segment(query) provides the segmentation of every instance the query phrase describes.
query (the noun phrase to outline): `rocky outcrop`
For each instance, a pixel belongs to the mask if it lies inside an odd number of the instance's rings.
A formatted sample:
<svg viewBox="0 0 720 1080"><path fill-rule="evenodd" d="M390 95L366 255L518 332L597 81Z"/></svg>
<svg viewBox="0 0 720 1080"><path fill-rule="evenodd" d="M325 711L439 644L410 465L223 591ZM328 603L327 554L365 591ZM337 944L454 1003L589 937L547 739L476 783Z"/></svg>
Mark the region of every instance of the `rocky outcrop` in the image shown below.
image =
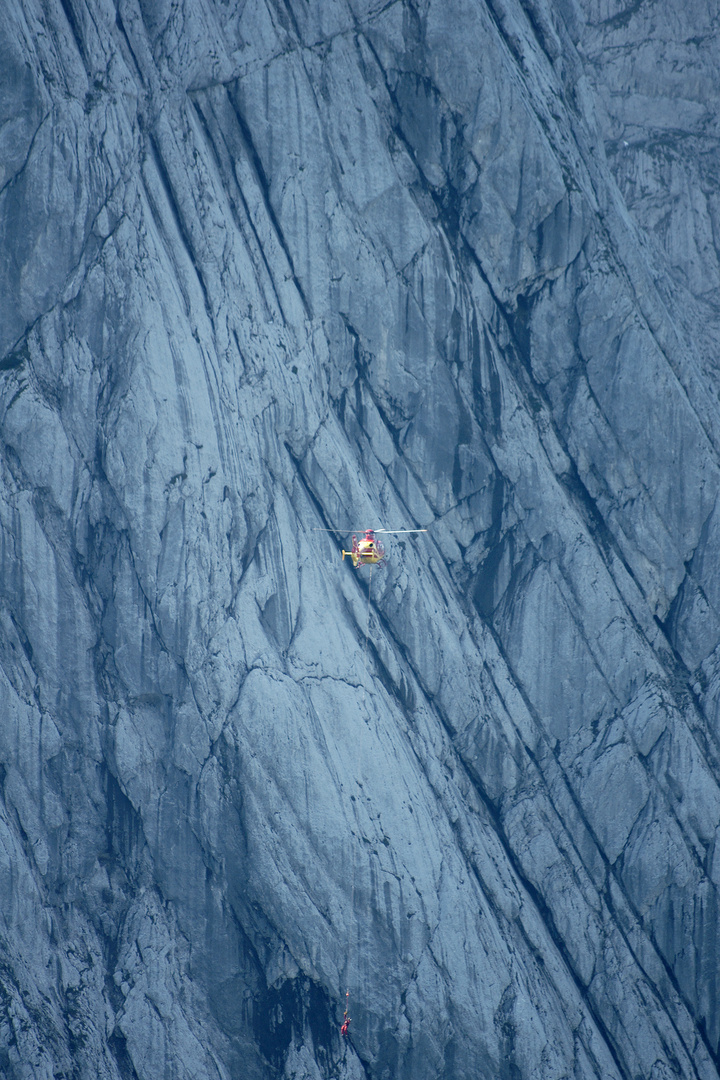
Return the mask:
<svg viewBox="0 0 720 1080"><path fill-rule="evenodd" d="M717 12L604 2L202 0L9 0L0 12L0 786L0 1071L11 1078L328 1078L717 1078L719 1062L720 599L717 174ZM368 524L429 532L393 538L387 568L353 572L336 548ZM352 1024L348 1041L337 1030L348 991Z"/></svg>

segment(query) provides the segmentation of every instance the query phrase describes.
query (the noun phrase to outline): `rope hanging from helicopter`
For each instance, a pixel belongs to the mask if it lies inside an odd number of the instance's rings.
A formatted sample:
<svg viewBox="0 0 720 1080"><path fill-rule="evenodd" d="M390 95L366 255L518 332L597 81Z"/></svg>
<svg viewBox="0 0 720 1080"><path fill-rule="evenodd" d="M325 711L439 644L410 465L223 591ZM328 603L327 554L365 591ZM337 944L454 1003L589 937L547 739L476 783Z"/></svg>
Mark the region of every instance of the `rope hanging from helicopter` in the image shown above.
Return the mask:
<svg viewBox="0 0 720 1080"><path fill-rule="evenodd" d="M369 564L368 597L365 631L365 639L363 645L363 670L362 677L363 689L362 712L366 712L367 667L372 589L372 573L375 565L384 566L388 560L382 540L378 539L377 534L391 535L425 533L427 528L417 529L389 530L385 529L366 529L362 538L359 542L355 532L352 536L352 548L348 551L341 547L342 561L348 554L356 571ZM351 1020L349 1013L349 986L346 991L345 1006L340 1033L345 1038L349 1038L349 1027ZM352 909L354 913L355 873L355 855L353 850L352 893ZM325 528L316 528L312 530L347 535L350 531ZM348 975L350 970L350 954L352 947L350 942L348 950Z"/></svg>
<svg viewBox="0 0 720 1080"><path fill-rule="evenodd" d="M366 711L367 657L369 638L369 630L371 603L371 594L373 566L371 563L368 587L368 598L367 613L365 633L365 639L363 647L363 673L362 677L363 687L363 700L362 707L364 713Z"/></svg>

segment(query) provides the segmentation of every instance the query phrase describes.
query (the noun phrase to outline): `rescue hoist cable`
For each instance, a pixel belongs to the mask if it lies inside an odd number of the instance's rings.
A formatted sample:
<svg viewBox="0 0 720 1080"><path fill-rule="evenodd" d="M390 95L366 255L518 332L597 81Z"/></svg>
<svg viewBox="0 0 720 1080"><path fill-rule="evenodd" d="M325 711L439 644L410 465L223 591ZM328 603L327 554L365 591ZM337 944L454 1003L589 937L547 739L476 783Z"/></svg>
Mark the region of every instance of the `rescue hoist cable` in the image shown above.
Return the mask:
<svg viewBox="0 0 720 1080"><path fill-rule="evenodd" d="M368 584L368 601L366 618L365 639L363 647L363 698L362 709L365 713L366 697L367 653L369 637L369 629L371 605L371 592L373 564L370 564L370 572ZM351 924L349 930L348 955L348 974L350 974L350 963L352 948L352 922L354 915L355 873L356 869L355 860L355 852L353 848L352 868L351 915ZM349 1014L349 986L346 991L345 1009L340 1033L347 1038L349 1034L349 1025L351 1021Z"/></svg>
<svg viewBox="0 0 720 1080"><path fill-rule="evenodd" d="M371 592L373 565L371 563L368 590L368 599L365 638L363 649L363 711L365 711L366 695L367 652L368 647L371 597Z"/></svg>
<svg viewBox="0 0 720 1080"><path fill-rule="evenodd" d="M355 570L364 565L370 564L370 574L368 584L368 599L366 619L365 639L363 645L363 669L362 676L363 688L362 711L366 714L367 672L367 661L371 604L372 571L375 564L384 565L385 561L384 547L381 541L375 543L374 534L398 535L403 534L415 534L427 532L428 528L392 530L382 529L365 529L365 538L359 546L354 534L351 552L341 549L343 562L347 553L351 556ZM355 850L353 846L351 921L349 933L347 960L347 973L349 982L351 974L351 955L353 951L353 936L352 927L354 916L355 870ZM346 990L346 999L342 1025L340 1030L343 1037L348 1038L351 1019L349 1015L349 986ZM351 531L317 527L313 530L337 534ZM359 950L359 932L358 934L358 952Z"/></svg>

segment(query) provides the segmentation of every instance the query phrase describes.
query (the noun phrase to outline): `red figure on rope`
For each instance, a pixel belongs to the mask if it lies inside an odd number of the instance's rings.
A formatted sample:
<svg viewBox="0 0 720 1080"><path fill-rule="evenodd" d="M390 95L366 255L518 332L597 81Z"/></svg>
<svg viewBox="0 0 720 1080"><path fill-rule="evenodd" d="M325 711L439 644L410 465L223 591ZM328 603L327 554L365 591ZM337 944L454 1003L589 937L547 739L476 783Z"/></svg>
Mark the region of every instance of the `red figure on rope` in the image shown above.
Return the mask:
<svg viewBox="0 0 720 1080"><path fill-rule="evenodd" d="M349 1033L349 1026L351 1019L348 1014L349 1002L349 988L346 992L346 1005L343 1017L343 1022L340 1030L342 1037L348 1037Z"/></svg>

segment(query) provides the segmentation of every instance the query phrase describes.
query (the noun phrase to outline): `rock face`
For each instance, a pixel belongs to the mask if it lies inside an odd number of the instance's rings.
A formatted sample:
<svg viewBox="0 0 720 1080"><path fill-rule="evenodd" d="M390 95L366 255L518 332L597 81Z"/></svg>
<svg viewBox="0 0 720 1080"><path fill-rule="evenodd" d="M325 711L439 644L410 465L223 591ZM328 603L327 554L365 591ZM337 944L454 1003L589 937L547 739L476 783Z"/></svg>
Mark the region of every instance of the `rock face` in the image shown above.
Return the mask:
<svg viewBox="0 0 720 1080"><path fill-rule="evenodd" d="M720 1061L720 408L717 360L720 335L719 7L578 0L5 0L0 16L0 1074L14 1080L520 1079L717 1078ZM387 568L354 572L336 550L354 528L428 528L427 535L390 537ZM338 1035L347 990L352 1021L349 1041Z"/></svg>

